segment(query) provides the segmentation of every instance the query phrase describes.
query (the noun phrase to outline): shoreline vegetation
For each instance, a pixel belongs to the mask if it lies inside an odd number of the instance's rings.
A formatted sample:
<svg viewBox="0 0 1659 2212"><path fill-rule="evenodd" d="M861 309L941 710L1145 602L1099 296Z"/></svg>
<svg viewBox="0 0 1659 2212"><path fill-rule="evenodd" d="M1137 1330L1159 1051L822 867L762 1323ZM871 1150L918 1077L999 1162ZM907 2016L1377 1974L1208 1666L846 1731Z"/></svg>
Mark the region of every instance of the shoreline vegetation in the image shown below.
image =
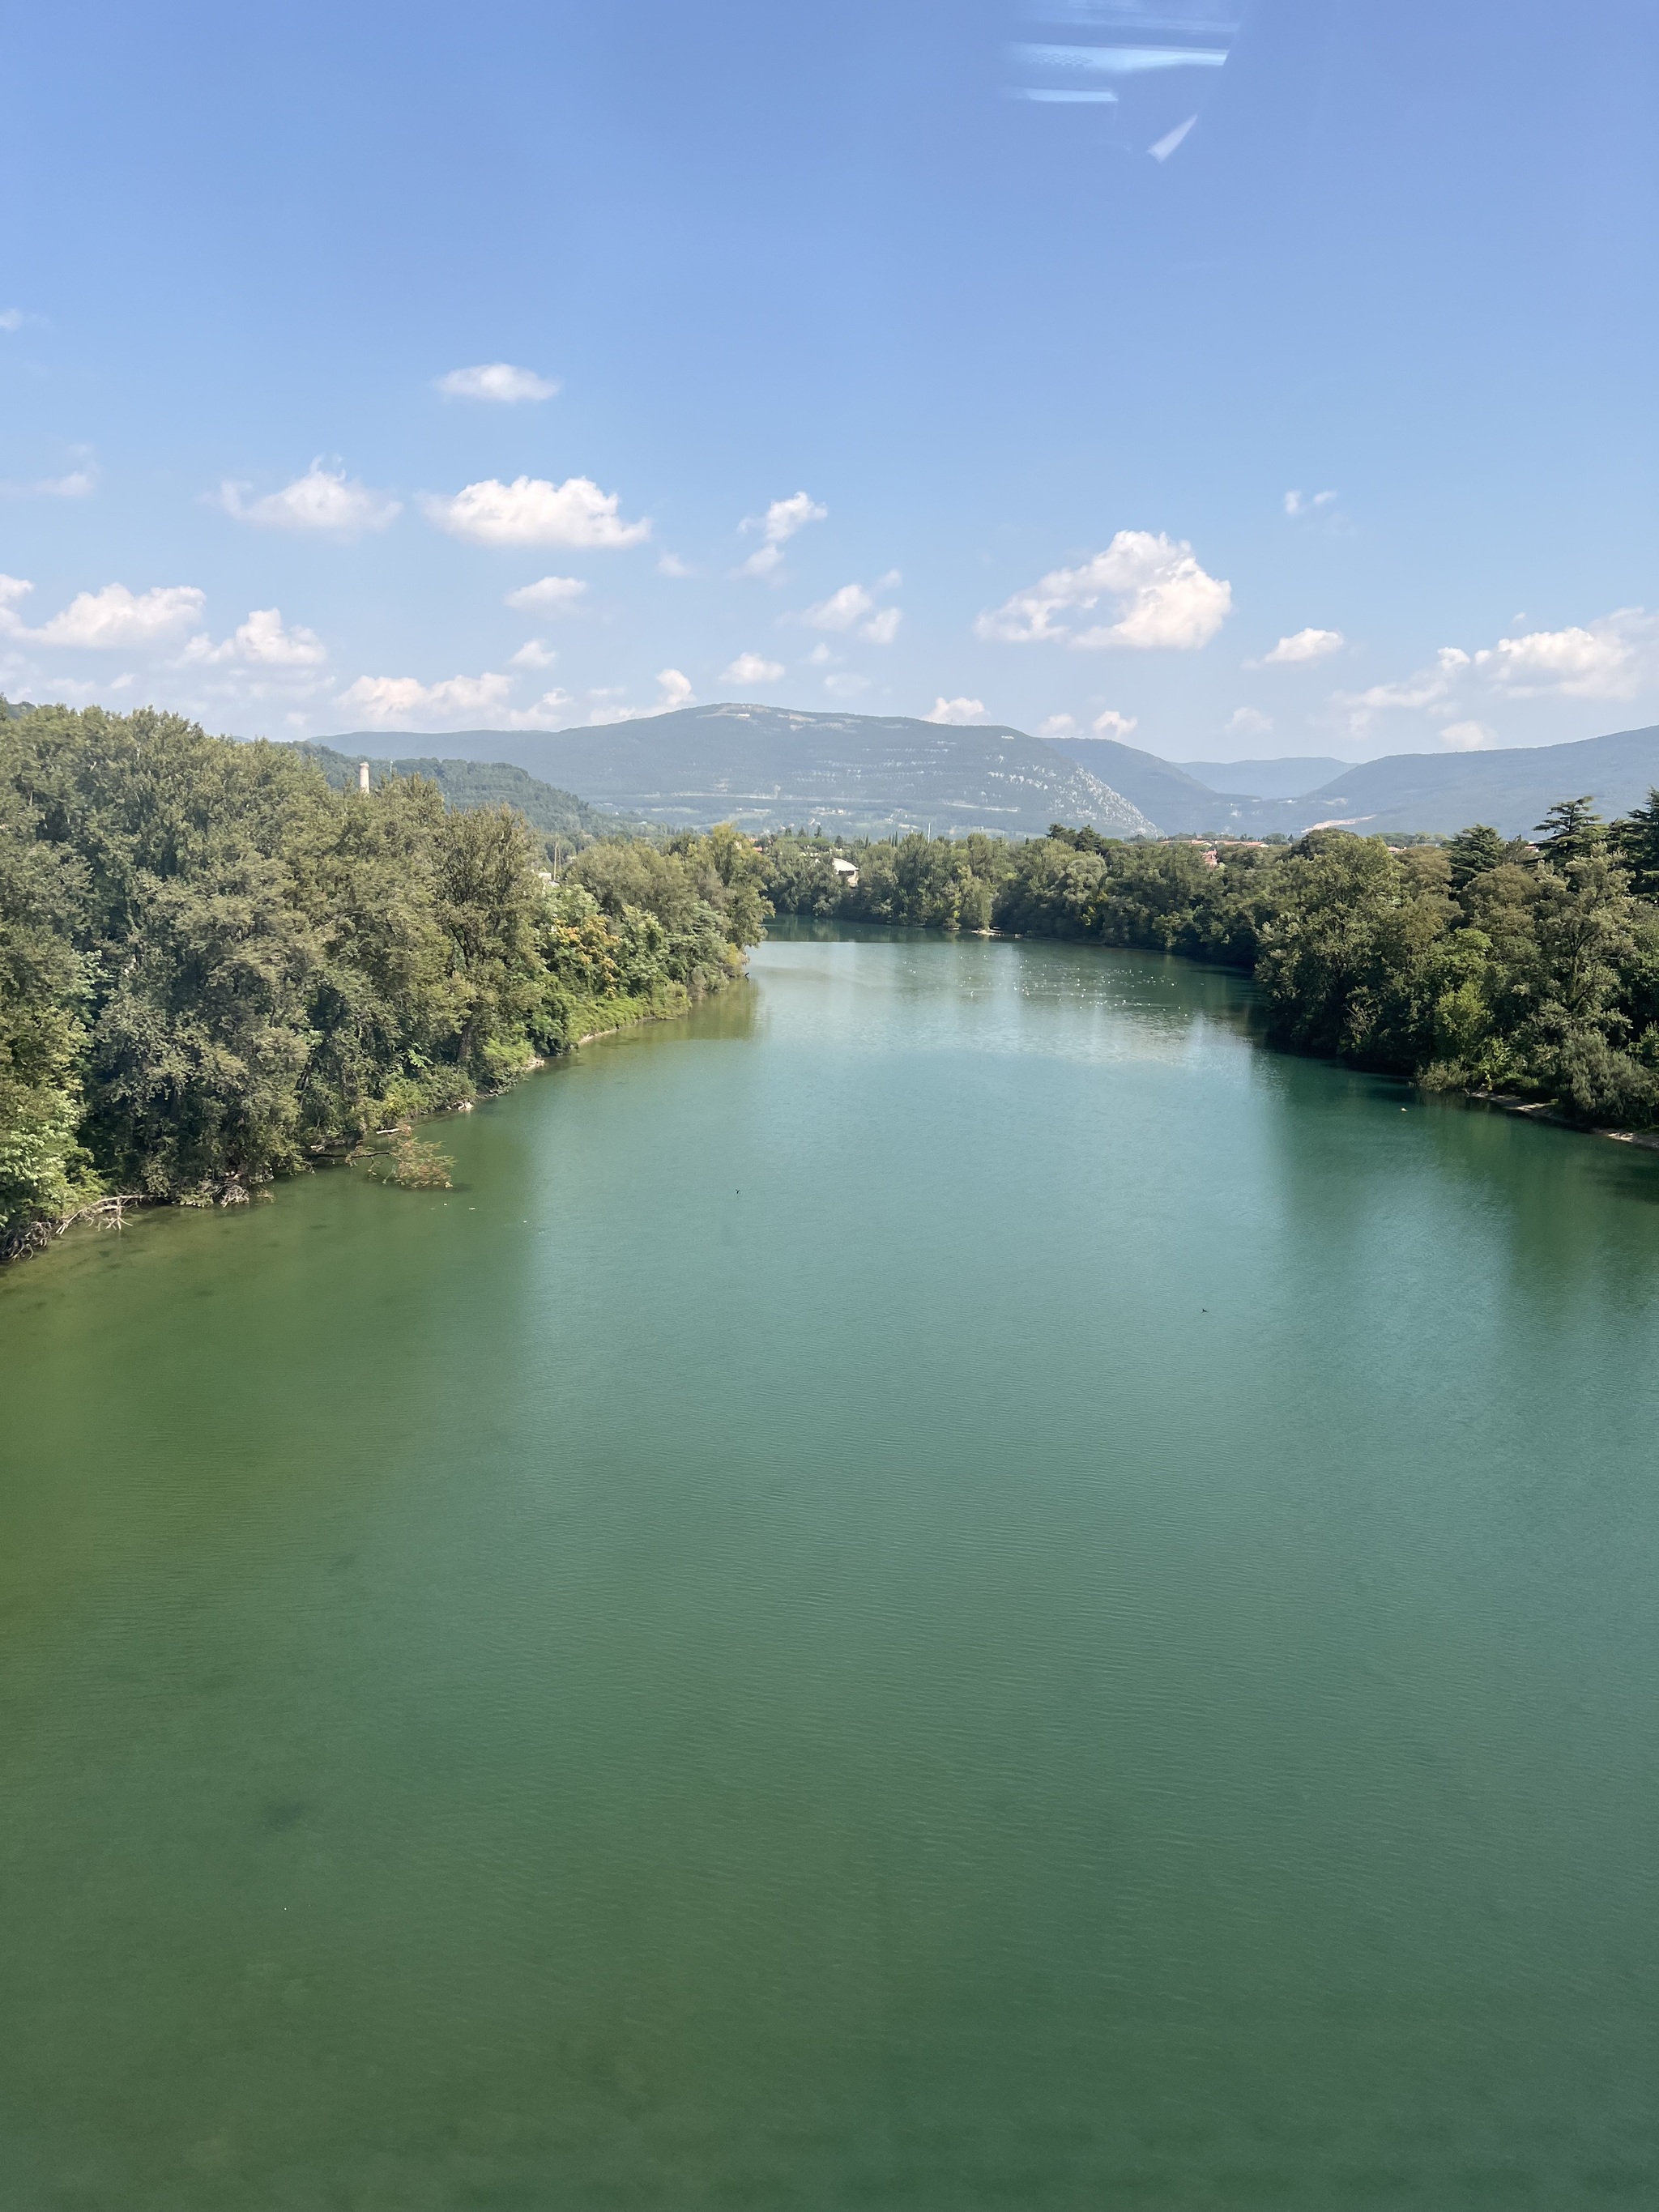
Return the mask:
<svg viewBox="0 0 1659 2212"><path fill-rule="evenodd" d="M761 855L732 830L590 843L560 871L553 850L511 806L448 807L437 785L420 776L384 779L368 792L337 789L296 747L216 738L176 715L0 707L0 1259L40 1249L76 1219L119 1219L131 1204L241 1204L276 1177L356 1158L382 1179L426 1188L444 1180L448 1163L410 1128L417 1117L469 1106L586 1037L680 1012L739 975L764 923Z"/></svg>
<svg viewBox="0 0 1659 2212"><path fill-rule="evenodd" d="M1449 840L1389 840L1333 827L1280 842L1121 839L1058 825L1031 841L913 835L842 845L809 830L750 838L731 827L590 842L559 870L560 845L508 804L458 807L420 774L342 789L302 748L216 738L176 715L0 706L0 1261L40 1249L78 1220L120 1221L134 1204L239 1205L280 1176L355 1160L379 1180L424 1188L445 1184L450 1163L410 1125L496 1093L549 1058L624 1027L679 1013L738 977L773 914L1086 942L1177 953L1253 975L1270 1044L1465 1096L1492 1107L1654 1146L1659 1128L1659 798L1608 825L1581 799L1553 806L1532 843L1477 825Z"/></svg>
<svg viewBox="0 0 1659 2212"><path fill-rule="evenodd" d="M1529 842L1477 824L1447 840L1360 836L1341 827L1312 830L1294 842L1185 839L1129 842L1054 824L1047 836L1016 845L980 835L836 845L816 833L787 833L763 841L767 899L775 912L938 929L1057 938L1180 954L1251 973L1260 990L1267 1042L1535 1117L1650 1146L1659 1123L1659 790L1626 817L1604 824L1588 798L1558 802ZM836 871L837 857L856 868L856 882Z"/></svg>

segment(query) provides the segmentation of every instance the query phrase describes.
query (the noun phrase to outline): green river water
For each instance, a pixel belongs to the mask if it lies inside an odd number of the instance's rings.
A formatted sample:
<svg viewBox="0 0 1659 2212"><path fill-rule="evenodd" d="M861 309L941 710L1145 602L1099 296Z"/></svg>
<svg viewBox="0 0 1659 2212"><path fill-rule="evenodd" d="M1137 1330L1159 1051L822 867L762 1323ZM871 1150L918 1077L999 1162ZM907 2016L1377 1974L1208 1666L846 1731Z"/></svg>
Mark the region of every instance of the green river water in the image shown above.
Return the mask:
<svg viewBox="0 0 1659 2212"><path fill-rule="evenodd" d="M436 1133L459 1162L451 1193L390 1192L337 1170L231 1214L158 1213L64 1243L0 1279L0 2203L7 2212L893 2212L1650 2207L1659 2201L1658 1158L1263 1052L1243 981L1168 960L1079 947L798 931L758 950L751 983L684 1019L605 1041Z"/></svg>

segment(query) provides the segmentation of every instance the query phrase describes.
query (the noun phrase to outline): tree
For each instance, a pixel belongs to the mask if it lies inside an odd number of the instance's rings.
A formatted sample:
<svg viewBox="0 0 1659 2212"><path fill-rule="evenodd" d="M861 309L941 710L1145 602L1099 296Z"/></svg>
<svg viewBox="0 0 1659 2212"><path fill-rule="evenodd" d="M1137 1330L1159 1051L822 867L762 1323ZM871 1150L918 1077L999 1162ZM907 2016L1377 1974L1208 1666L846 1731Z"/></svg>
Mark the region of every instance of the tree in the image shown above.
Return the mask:
<svg viewBox="0 0 1659 2212"><path fill-rule="evenodd" d="M1540 853L1552 865L1560 867L1575 860L1588 858L1604 845L1608 831L1595 810L1593 793L1554 803L1535 830Z"/></svg>
<svg viewBox="0 0 1659 2212"><path fill-rule="evenodd" d="M1462 830L1450 840L1445 850L1450 865L1452 887L1460 894L1472 878L1504 862L1507 844L1496 830L1482 823Z"/></svg>
<svg viewBox="0 0 1659 2212"><path fill-rule="evenodd" d="M1616 860L1631 873L1632 890L1644 900L1659 900L1659 787L1650 788L1647 804L1632 808L1629 815L1613 823L1609 828L1609 842Z"/></svg>

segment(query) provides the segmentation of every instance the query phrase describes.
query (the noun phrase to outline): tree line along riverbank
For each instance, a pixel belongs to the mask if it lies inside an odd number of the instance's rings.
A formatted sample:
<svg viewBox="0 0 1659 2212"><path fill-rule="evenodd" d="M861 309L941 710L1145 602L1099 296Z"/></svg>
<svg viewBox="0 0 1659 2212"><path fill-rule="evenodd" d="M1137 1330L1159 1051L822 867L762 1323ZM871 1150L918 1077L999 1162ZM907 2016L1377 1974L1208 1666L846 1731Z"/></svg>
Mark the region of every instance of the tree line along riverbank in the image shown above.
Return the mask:
<svg viewBox="0 0 1659 2212"><path fill-rule="evenodd" d="M543 842L511 808L449 809L433 782L399 777L366 793L338 791L294 748L217 738L175 715L46 708L0 714L0 1257L26 1251L77 1212L131 1199L222 1203L424 1114L465 1104L590 1033L674 1011L732 980L763 925L760 855L732 830L590 846L555 879Z"/></svg>
<svg viewBox="0 0 1659 2212"><path fill-rule="evenodd" d="M1603 824L1586 799L1554 805L1533 841L1510 841L1479 824L1442 843L1390 844L1346 830L1314 831L1291 845L1124 842L1055 825L1046 837L1016 845L981 836L833 847L823 837L792 834L765 842L765 890L775 911L943 929L985 929L1167 951L1247 969L1256 978L1271 1042L1442 1089L1504 1095L1546 1107L1576 1122L1641 1132L1659 1125L1659 792L1626 818ZM856 865L856 884L835 871L837 853Z"/></svg>
<svg viewBox="0 0 1659 2212"><path fill-rule="evenodd" d="M592 843L555 877L544 842L512 807L456 808L419 775L342 792L295 748L216 738L177 716L46 708L0 714L0 1258L32 1249L77 1212L136 1200L234 1203L263 1183L492 1091L588 1034L676 1011L733 979L770 913L1061 938L1178 952L1253 973L1272 1042L1441 1088L1508 1094L1588 1125L1659 1127L1659 799L1608 825L1582 799L1559 804L1529 842L1477 825L1446 842L1397 848L1341 830L1311 833L1291 846L1119 841L1082 828L1018 843L981 836L850 844L793 832L752 841L731 828ZM413 1146L378 1166L403 1180L433 1171Z"/></svg>

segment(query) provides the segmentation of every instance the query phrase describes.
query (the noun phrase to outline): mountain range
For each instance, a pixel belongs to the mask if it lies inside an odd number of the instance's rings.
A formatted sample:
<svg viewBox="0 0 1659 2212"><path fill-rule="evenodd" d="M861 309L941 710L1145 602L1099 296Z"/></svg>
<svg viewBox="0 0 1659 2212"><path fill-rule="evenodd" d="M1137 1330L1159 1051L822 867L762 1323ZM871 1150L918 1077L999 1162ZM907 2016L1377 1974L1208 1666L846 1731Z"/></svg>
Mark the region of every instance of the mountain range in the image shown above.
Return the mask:
<svg viewBox="0 0 1659 2212"><path fill-rule="evenodd" d="M477 776L488 766L501 782L487 797L513 799L544 829L579 836L619 827L617 815L660 825L702 827L728 818L753 831L811 823L844 838L926 828L1038 835L1052 822L1088 823L1112 835L1296 835L1321 823L1372 831L1451 831L1483 820L1507 836L1529 832L1555 800L1589 793L1607 817L1626 811L1659 782L1659 726L1555 745L1450 754L1396 754L1346 769L1330 759L1178 764L1112 739L1036 738L1007 726L944 726L910 718L819 714L727 702L620 724L553 732L483 730L420 737L395 766L450 779L456 804L485 803ZM374 757L385 736L360 731L331 739L337 762ZM516 770L553 790L529 804L506 787ZM1285 787L1335 768L1339 772L1295 793ZM1234 789L1248 773L1260 790Z"/></svg>
<svg viewBox="0 0 1659 2212"><path fill-rule="evenodd" d="M454 758L511 763L594 804L665 826L703 827L726 819L752 831L813 823L845 838L931 828L937 833L977 830L1018 836L1038 836L1053 822L1085 823L1124 837L1152 833L1156 825L1136 800L1042 741L1004 726L945 727L913 718L805 713L730 702L683 709L635 721L555 732L468 731L421 741ZM365 756L385 738L362 731L333 738L333 748Z"/></svg>

